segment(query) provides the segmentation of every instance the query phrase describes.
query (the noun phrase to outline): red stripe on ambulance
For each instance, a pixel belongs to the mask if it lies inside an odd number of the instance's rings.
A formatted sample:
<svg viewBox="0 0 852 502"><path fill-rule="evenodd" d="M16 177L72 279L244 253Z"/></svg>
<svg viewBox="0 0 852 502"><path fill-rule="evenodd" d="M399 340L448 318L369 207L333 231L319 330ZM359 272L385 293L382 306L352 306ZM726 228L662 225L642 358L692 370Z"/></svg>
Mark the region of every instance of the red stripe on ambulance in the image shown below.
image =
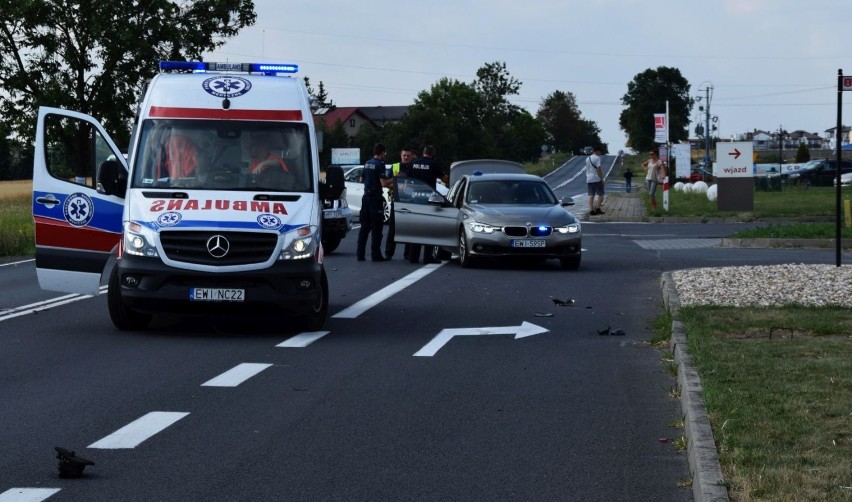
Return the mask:
<svg viewBox="0 0 852 502"><path fill-rule="evenodd" d="M109 252L118 244L120 237L119 233L110 232L90 227L76 227L67 222L36 216L36 230L35 241L37 246L45 246L63 248L73 248L90 251L102 251Z"/></svg>
<svg viewBox="0 0 852 502"><path fill-rule="evenodd" d="M199 108L173 107L151 106L149 116L156 118L179 118L238 120L294 121L298 121L302 120L302 112L299 110L252 110Z"/></svg>

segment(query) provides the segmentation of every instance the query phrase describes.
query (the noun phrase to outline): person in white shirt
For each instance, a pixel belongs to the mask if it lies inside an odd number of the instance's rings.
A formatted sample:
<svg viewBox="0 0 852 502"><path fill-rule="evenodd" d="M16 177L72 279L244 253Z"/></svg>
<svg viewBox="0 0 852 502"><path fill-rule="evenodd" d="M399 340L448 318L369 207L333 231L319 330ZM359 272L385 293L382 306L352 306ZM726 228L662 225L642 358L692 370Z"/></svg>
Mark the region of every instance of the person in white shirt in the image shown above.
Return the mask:
<svg viewBox="0 0 852 502"><path fill-rule="evenodd" d="M602 207L604 196L604 177L602 173L601 148L597 146L593 149L593 154L586 159L586 172L585 170L589 199L589 215L597 215L604 214ZM595 195L597 195L597 205L594 204Z"/></svg>

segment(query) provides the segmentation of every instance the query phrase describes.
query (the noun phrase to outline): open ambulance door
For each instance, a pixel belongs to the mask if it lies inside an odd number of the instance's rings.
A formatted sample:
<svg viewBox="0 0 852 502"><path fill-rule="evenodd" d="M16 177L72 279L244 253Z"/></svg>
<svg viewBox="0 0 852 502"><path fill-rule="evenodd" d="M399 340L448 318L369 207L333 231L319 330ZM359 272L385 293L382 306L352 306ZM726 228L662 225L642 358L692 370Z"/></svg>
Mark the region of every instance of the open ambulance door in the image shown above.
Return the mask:
<svg viewBox="0 0 852 502"><path fill-rule="evenodd" d="M116 253L122 229L122 214L127 181L127 161L97 121L88 115L54 108L40 107L35 141L32 209L35 227L36 266L40 287L45 290L98 295L102 272L110 257Z"/></svg>

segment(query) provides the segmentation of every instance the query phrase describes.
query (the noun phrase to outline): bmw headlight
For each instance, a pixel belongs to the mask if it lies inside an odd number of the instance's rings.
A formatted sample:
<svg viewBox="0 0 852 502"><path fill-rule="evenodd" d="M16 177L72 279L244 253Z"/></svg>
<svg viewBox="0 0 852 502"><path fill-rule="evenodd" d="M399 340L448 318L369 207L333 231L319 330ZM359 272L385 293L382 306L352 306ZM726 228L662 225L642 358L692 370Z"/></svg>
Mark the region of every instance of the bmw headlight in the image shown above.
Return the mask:
<svg viewBox="0 0 852 502"><path fill-rule="evenodd" d="M581 227L579 222L574 223L564 226L555 228L556 231L561 234L571 234L578 233Z"/></svg>
<svg viewBox="0 0 852 502"><path fill-rule="evenodd" d="M491 234L502 229L499 227L474 221L468 223L469 228L474 232L479 233Z"/></svg>
<svg viewBox="0 0 852 502"><path fill-rule="evenodd" d="M129 255L145 257L159 257L158 252L154 244L153 233L151 230L135 222L126 222L124 225L123 240L122 244L123 252Z"/></svg>
<svg viewBox="0 0 852 502"><path fill-rule="evenodd" d="M285 234L284 246L279 256L279 260L291 260L311 258L315 253L317 249L319 239L318 234L318 227L314 226L305 226L292 231Z"/></svg>

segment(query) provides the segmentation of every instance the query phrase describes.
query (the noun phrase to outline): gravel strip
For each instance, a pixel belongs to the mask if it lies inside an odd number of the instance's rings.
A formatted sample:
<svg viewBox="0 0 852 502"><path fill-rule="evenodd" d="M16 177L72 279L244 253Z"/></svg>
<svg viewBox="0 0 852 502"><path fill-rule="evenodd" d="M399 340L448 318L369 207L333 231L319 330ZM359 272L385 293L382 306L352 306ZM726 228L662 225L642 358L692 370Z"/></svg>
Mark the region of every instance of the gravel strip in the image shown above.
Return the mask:
<svg viewBox="0 0 852 502"><path fill-rule="evenodd" d="M682 306L710 305L744 307L761 307L791 305L852 307L852 266L790 264L784 265L704 268L673 271L672 275Z"/></svg>

